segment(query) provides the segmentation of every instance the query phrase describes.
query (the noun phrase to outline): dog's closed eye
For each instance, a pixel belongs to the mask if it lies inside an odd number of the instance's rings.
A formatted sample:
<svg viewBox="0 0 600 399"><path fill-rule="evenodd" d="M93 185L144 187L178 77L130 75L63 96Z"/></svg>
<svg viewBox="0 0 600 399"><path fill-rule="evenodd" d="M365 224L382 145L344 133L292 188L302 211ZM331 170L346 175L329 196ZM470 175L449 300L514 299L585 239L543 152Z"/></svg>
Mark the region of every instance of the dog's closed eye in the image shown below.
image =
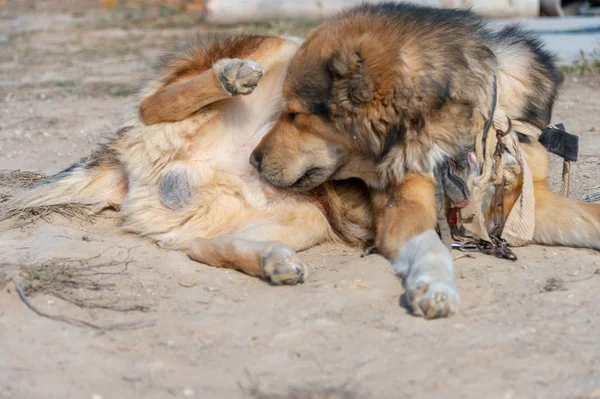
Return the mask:
<svg viewBox="0 0 600 399"><path fill-rule="evenodd" d="M305 184L310 182L313 176L318 173L323 169L319 167L313 167L311 168L310 168L299 178L296 181L292 186L293 187L300 187Z"/></svg>

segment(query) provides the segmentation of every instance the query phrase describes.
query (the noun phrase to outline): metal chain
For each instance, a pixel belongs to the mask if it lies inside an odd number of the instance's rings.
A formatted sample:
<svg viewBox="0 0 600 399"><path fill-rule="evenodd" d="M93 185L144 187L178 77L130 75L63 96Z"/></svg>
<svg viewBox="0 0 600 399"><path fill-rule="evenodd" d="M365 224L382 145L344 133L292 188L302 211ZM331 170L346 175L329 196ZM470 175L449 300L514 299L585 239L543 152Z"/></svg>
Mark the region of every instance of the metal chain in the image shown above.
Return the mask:
<svg viewBox="0 0 600 399"><path fill-rule="evenodd" d="M505 209L504 205L505 189L505 179L503 175L503 171L501 171L502 175L500 184L495 185L494 202L494 217L493 215L494 226L490 234L494 235L498 232L501 231L504 226L505 220ZM503 143L502 138L509 134L512 129L512 121L508 117L508 129L504 132L499 129L496 130L497 142L494 154L496 165L496 167L501 164L507 146Z"/></svg>

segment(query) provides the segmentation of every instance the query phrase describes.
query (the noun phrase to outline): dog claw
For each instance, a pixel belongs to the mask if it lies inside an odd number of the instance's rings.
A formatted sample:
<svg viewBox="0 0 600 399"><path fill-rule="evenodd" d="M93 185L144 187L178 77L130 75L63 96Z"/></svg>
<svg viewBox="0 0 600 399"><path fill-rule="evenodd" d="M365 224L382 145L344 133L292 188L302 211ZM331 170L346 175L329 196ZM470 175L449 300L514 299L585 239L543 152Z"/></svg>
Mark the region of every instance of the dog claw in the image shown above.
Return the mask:
<svg viewBox="0 0 600 399"><path fill-rule="evenodd" d="M453 284L439 281L433 281L429 283L424 283L412 289L407 289L407 295L408 303L413 313L418 316L422 316L427 319L431 319L450 316L458 311L459 295L457 289Z"/></svg>
<svg viewBox="0 0 600 399"><path fill-rule="evenodd" d="M231 59L222 59L213 65L213 69L217 71L218 77L225 89L233 95L241 94L246 95L253 92L264 73L264 69L257 63L249 60Z"/></svg>
<svg viewBox="0 0 600 399"><path fill-rule="evenodd" d="M308 265L302 261L294 251L284 245L279 243L275 243L267 248L262 254L261 259L263 275L265 279L274 285L294 285L303 282L308 275Z"/></svg>

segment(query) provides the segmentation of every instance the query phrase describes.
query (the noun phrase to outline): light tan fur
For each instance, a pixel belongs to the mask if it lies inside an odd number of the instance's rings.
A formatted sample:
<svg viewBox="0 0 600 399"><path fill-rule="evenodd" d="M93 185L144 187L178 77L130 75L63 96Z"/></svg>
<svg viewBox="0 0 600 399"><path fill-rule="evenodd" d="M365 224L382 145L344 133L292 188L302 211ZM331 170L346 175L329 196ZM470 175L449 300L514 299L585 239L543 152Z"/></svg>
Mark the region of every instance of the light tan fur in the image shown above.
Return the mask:
<svg viewBox="0 0 600 399"><path fill-rule="evenodd" d="M435 201L435 182L431 177L413 174L406 177L402 184L387 191L378 192L373 196L374 206L377 213L377 237L376 244L379 251L389 259L393 259L397 254L398 250L411 238L424 232L435 228L437 220L437 207ZM399 219L403 222L398 223Z"/></svg>
<svg viewBox="0 0 600 399"><path fill-rule="evenodd" d="M281 89L288 65L299 45L297 40L249 35L230 38L211 38L203 40L167 59L159 69L157 78L149 82L140 94L139 114L88 158L33 188L17 194L5 205L8 210L22 209L51 204L78 203L95 205L98 209L108 206L120 207L122 229L155 239L170 248L186 250L193 259L220 267L232 268L267 280L274 284L294 284L303 281L308 274L308 267L294 252L330 240L364 244L372 238L372 219L367 191L360 182L325 185L305 194L272 187L259 179L259 174L249 163L249 155L277 118L282 108Z"/></svg>
<svg viewBox="0 0 600 399"><path fill-rule="evenodd" d="M574 247L585 247L600 250L600 205L578 201L561 196L553 192L548 186L549 154L541 144L536 142L522 145L523 149L528 161L532 168L536 209L535 220L536 225L533 240L536 244L551 245L560 245ZM510 196L516 199L515 189ZM507 213L513 207L507 204Z"/></svg>

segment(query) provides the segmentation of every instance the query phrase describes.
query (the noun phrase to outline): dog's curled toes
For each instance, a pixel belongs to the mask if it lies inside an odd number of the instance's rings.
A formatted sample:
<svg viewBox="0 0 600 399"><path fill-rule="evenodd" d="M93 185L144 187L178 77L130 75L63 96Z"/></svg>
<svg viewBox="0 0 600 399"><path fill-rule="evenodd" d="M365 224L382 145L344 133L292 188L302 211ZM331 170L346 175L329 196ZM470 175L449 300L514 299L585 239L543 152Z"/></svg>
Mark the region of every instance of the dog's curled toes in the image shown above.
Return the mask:
<svg viewBox="0 0 600 399"><path fill-rule="evenodd" d="M293 285L304 282L309 272L309 268L307 264L301 260L297 254L293 250L281 243L276 242L268 244L261 254L261 265L264 279L275 285Z"/></svg>
<svg viewBox="0 0 600 399"><path fill-rule="evenodd" d="M408 240L401 250L397 259L392 265L394 270L403 280L403 284L406 291L406 303L414 315L431 319L450 316L458 311L459 294L454 282L453 271L453 260L449 250L442 242L434 230L430 230Z"/></svg>
<svg viewBox="0 0 600 399"><path fill-rule="evenodd" d="M412 284L406 284L406 295L408 305L414 315L421 316L427 319L431 319L443 317L447 317L457 312L459 301L459 294L457 289L453 283L436 279L430 279L426 276L422 276L425 277Z"/></svg>
<svg viewBox="0 0 600 399"><path fill-rule="evenodd" d="M239 94L244 95L252 93L258 84L265 71L261 65L253 61L234 58L230 59L222 59L216 62L213 66L221 83L226 90L233 95Z"/></svg>

